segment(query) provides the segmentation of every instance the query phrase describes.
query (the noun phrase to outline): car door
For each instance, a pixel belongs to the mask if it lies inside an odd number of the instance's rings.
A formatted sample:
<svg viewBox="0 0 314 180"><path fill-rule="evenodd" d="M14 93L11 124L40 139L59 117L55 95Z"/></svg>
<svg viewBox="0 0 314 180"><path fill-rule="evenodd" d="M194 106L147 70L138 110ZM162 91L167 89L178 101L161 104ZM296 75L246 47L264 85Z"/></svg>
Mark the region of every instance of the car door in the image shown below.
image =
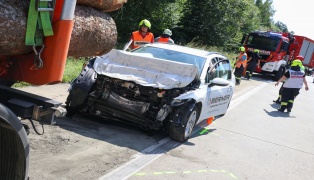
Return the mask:
<svg viewBox="0 0 314 180"><path fill-rule="evenodd" d="M205 84L206 84L208 88L207 91L205 113L204 111L206 117L203 118L206 118L211 117L223 114L225 114L227 110L233 94L234 88L234 86L232 82L232 72L229 60L220 58L217 61L217 58L214 58L216 63L211 67L207 73L205 80Z"/></svg>

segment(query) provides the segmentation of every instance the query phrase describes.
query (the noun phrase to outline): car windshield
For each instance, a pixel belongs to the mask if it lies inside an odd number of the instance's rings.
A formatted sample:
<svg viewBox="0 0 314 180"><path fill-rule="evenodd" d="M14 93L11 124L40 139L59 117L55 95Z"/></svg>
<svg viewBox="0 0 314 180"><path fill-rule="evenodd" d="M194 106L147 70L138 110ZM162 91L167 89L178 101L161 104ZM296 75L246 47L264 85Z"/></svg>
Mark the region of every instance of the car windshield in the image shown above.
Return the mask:
<svg viewBox="0 0 314 180"><path fill-rule="evenodd" d="M276 38L265 37L257 36L249 36L248 40L247 42L248 46L255 48L260 49L271 51L276 51L278 45L280 41L280 39Z"/></svg>
<svg viewBox="0 0 314 180"><path fill-rule="evenodd" d="M205 63L206 59L206 58L189 54L177 51L159 48L155 47L145 46L132 51L134 53L144 53L148 56L167 60L172 61L184 63L196 65L196 66L198 69L198 73L201 74L201 72Z"/></svg>

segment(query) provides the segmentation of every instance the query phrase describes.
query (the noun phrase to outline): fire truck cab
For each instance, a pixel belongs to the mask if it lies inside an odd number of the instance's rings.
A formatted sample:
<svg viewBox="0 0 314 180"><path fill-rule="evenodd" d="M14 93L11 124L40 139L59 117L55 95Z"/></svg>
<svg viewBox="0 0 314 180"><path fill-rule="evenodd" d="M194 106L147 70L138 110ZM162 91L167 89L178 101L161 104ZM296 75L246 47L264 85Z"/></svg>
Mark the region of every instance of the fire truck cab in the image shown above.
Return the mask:
<svg viewBox="0 0 314 180"><path fill-rule="evenodd" d="M248 55L250 57L254 50L257 49L260 51L260 56L262 57L260 61L260 66L257 66L255 70L256 73L267 74L271 74L274 76L273 80L278 80L289 66L290 62L294 59L295 56L300 55L304 56L303 65L308 69L314 67L314 41L306 37L297 35L293 35L289 33L274 32L266 31L255 31L250 33L243 36L241 44L245 47Z"/></svg>

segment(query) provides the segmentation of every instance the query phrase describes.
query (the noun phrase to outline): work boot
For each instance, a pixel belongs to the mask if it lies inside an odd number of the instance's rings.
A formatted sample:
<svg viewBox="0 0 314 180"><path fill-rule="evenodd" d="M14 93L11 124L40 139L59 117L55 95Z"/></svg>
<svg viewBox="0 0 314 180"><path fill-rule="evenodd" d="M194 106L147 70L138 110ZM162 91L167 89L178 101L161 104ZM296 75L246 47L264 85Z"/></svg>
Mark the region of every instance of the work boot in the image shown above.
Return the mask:
<svg viewBox="0 0 314 180"><path fill-rule="evenodd" d="M279 104L280 104L280 102L279 97L277 100L273 100L274 103Z"/></svg>
<svg viewBox="0 0 314 180"><path fill-rule="evenodd" d="M281 112L284 112L285 110L280 108L276 109Z"/></svg>
<svg viewBox="0 0 314 180"><path fill-rule="evenodd" d="M238 79L236 79L236 85L240 85L240 80Z"/></svg>
<svg viewBox="0 0 314 180"><path fill-rule="evenodd" d="M287 109L287 113L288 111L290 114L291 110L292 109Z"/></svg>
<svg viewBox="0 0 314 180"><path fill-rule="evenodd" d="M246 73L246 79L249 80L250 79L249 74L250 73Z"/></svg>

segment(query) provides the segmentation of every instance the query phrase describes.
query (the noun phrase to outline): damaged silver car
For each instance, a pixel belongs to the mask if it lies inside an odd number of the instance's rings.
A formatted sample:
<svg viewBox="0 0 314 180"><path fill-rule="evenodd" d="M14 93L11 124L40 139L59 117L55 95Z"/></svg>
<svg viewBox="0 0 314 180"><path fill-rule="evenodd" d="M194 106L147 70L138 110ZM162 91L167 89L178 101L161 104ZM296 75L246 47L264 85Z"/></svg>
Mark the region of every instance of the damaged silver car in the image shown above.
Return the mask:
<svg viewBox="0 0 314 180"><path fill-rule="evenodd" d="M196 123L207 118L225 114L227 110L233 94L235 81L232 71L230 61L220 53L207 51L175 45L155 43L145 45L130 52L114 49L108 53L102 56L91 59L79 75L72 83L66 103L67 115L70 116L77 113L81 113L129 123L136 125L146 130L155 129L166 131L172 139L183 142L189 138Z"/></svg>

